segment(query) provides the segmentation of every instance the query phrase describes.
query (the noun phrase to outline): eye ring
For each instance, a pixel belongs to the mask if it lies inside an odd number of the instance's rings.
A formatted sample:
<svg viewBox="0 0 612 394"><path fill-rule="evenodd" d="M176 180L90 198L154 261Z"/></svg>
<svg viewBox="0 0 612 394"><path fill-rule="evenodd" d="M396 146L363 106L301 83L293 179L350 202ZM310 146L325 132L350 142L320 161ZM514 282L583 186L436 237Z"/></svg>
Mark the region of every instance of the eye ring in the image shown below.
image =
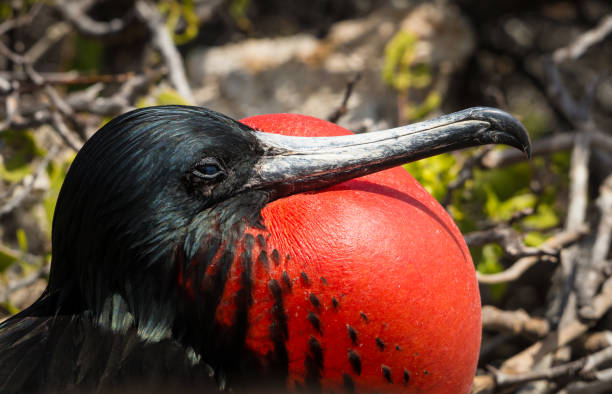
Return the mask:
<svg viewBox="0 0 612 394"><path fill-rule="evenodd" d="M224 168L218 160L214 158L204 158L194 165L191 171L191 175L197 178L207 181L219 180L225 177L226 173Z"/></svg>

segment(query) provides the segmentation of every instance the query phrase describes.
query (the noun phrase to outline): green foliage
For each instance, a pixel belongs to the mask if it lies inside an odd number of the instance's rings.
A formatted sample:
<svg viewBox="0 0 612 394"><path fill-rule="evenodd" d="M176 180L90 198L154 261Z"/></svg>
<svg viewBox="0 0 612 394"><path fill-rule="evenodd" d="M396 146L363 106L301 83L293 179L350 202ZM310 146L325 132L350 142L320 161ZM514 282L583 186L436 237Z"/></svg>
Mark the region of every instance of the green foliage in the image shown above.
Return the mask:
<svg viewBox="0 0 612 394"><path fill-rule="evenodd" d="M75 55L72 61L71 68L76 70L90 72L97 72L100 65L105 63L103 58L104 56L104 49L102 43L98 40L93 38L89 38L78 34L75 39Z"/></svg>
<svg viewBox="0 0 612 394"><path fill-rule="evenodd" d="M11 303L7 301L1 304L0 305L3 309L4 308L9 315L13 315L20 312L20 310Z"/></svg>
<svg viewBox="0 0 612 394"><path fill-rule="evenodd" d="M402 107L400 109L408 120L419 120L424 118L434 110L440 107L442 99L439 93L434 90L426 91L432 83L432 73L431 66L426 63L418 62L415 57L415 49L418 42L418 37L411 33L404 31L399 31L388 43L385 48L385 54L382 75L383 81L395 89L403 99ZM408 93L414 90L424 90L426 95L420 104L406 100Z"/></svg>
<svg viewBox="0 0 612 394"><path fill-rule="evenodd" d="M248 30L252 26L247 14L250 4L250 0L231 0L229 7L229 12L232 17L238 26L243 30Z"/></svg>
<svg viewBox="0 0 612 394"><path fill-rule="evenodd" d="M443 154L435 156L404 165L404 168L410 172L421 184L424 188L438 200L444 199L448 191L448 185L458 174L460 168L454 156L450 154Z"/></svg>
<svg viewBox="0 0 612 394"><path fill-rule="evenodd" d="M170 105L174 104L183 105L190 105L176 90L169 88L158 93L156 97L156 105Z"/></svg>
<svg viewBox="0 0 612 394"><path fill-rule="evenodd" d="M527 246L536 247L542 244L548 237L544 234L540 232L534 231L526 234L524 238L524 242Z"/></svg>
<svg viewBox="0 0 612 394"><path fill-rule="evenodd" d="M3 147L3 155L4 161L0 162L0 178L11 183L21 181L24 177L33 172L31 164L34 158L42 156L46 153L38 146L31 131L21 131L7 130L0 133L0 146Z"/></svg>
<svg viewBox="0 0 612 394"><path fill-rule="evenodd" d="M494 274L503 271L504 268L500 261L503 252L500 246L496 244L488 244L476 251L472 251L473 256L478 262L476 268L480 273L487 274ZM500 299L505 293L507 285L503 283L499 284L491 285L489 287L491 294L494 299Z"/></svg>
<svg viewBox="0 0 612 394"><path fill-rule="evenodd" d="M4 271L10 266L18 260L18 256L11 250L7 248L0 244L0 272Z"/></svg>
<svg viewBox="0 0 612 394"><path fill-rule="evenodd" d="M178 45L186 44L197 36L199 29L199 22L198 17L195 11L193 0L185 0L181 1L175 0L161 1L158 6L160 13L167 15L166 26L172 35L174 42ZM177 33L177 27L182 18L186 24L186 26L182 32Z"/></svg>
<svg viewBox="0 0 612 394"><path fill-rule="evenodd" d="M435 91L430 91L425 99L422 104L408 105L405 109L408 119L416 120L419 119L423 119L434 110L439 108L442 102L442 99L439 93Z"/></svg>
<svg viewBox="0 0 612 394"><path fill-rule="evenodd" d="M431 83L431 72L429 66L425 64L413 64L415 49L418 39L415 35L404 31L399 31L389 42L385 47L384 64L382 72L382 77L383 81L398 91L405 91L411 88L423 88L427 86Z"/></svg>
<svg viewBox="0 0 612 394"><path fill-rule="evenodd" d="M6 20L12 17L13 15L13 9L9 1L6 2L0 2L0 20Z"/></svg>
<svg viewBox="0 0 612 394"><path fill-rule="evenodd" d="M22 229L18 229L16 233L16 236L18 243L21 252L25 253L28 251L28 247L27 238L25 231Z"/></svg>
<svg viewBox="0 0 612 394"><path fill-rule="evenodd" d="M150 94L145 98L138 100L135 107L141 108L158 105L190 105L177 91L171 88L165 88L157 91L152 94Z"/></svg>

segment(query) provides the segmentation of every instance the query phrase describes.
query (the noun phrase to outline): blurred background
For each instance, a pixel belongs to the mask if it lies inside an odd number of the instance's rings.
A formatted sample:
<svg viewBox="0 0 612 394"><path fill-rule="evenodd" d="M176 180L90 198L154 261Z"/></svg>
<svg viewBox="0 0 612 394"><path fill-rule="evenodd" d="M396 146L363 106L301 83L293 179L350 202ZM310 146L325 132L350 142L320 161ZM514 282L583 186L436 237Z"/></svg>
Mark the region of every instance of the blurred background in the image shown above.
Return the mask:
<svg viewBox="0 0 612 394"><path fill-rule="evenodd" d="M528 161L515 151L487 147L434 157L405 166L450 213L464 234L479 274L483 304L483 345L473 392L593 393L612 392L612 263L610 255L612 217L612 3L604 0L544 1L502 0L497 1L333 0L286 1L282 0L46 0L1 0L0 5L0 321L31 304L44 289L49 271L53 209L66 171L82 143L109 119L133 108L160 104L192 104L205 106L237 119L262 113L295 112L326 119L359 133L397 126L473 106L495 106L512 113L524 123L534 143L534 158Z"/></svg>

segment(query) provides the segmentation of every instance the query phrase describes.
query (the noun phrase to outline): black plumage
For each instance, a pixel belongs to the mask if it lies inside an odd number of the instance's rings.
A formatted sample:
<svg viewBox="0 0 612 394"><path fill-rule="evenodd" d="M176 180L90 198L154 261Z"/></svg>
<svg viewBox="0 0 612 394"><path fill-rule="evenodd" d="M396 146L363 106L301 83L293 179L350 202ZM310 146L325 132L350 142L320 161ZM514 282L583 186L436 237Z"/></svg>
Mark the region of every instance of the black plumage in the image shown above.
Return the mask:
<svg viewBox="0 0 612 394"><path fill-rule="evenodd" d="M505 112L486 108L469 109L418 125L378 133L374 138L364 135L326 139L277 136L259 132L214 111L199 107L167 106L138 109L114 119L93 135L77 155L62 186L54 215L52 241L52 264L48 287L32 306L0 324L0 393L99 389L127 384L158 385L181 384L210 390L269 379L282 384L288 373L288 356L284 343L289 335L282 297L292 291L292 281L285 270L279 280L266 285L274 299L274 320L270 332L274 350L263 360L251 354L245 345L249 309L252 305L251 272L255 265L267 266L267 255L252 255L252 246L265 244L265 237L255 238L244 231L246 226L264 231L260 211L268 202L287 195L317 189L423 157L468 146L503 142L529 151L529 140L522 126ZM236 311L232 325L221 325L215 316L232 264L242 264L241 287L235 294ZM309 373L306 380L318 386L324 360L320 343L314 337L309 344ZM275 266L280 264L280 254L275 248L270 254ZM323 306L315 295L311 299L314 309ZM309 277L302 271L299 278L310 286ZM341 307L335 298L331 299L335 308ZM310 323L319 327L317 316ZM216 270L207 270L214 261ZM345 383L352 387L350 376Z"/></svg>
<svg viewBox="0 0 612 394"><path fill-rule="evenodd" d="M260 152L249 128L222 115L202 108L170 106L149 108L131 112L109 122L89 140L75 158L59 196L53 224L53 262L48 288L35 304L0 325L0 392L7 393L47 389L115 385L125 381L145 383L196 380L207 386L225 385L225 378L238 363L223 350L209 363L202 362L201 351L224 346L217 340L226 336L213 323L213 315L226 272L211 280L209 291L197 293L200 309L185 300L176 283L176 260L191 261L199 254L202 261L208 261L221 246L221 239L239 239L245 222L257 225L259 211L267 201L265 191L252 191L236 195L236 191L245 181ZM209 158L223 163L223 179L216 183L199 182L201 178L191 179L200 164ZM229 262L234 258L229 241L224 258ZM240 353L239 342L233 350Z"/></svg>

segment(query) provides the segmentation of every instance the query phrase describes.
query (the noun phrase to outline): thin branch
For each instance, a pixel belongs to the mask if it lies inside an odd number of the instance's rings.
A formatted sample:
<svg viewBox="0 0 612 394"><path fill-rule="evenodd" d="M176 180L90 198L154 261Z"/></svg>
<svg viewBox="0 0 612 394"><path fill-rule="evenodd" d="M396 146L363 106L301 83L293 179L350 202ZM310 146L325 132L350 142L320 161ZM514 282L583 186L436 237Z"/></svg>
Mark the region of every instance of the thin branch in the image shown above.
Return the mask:
<svg viewBox="0 0 612 394"><path fill-rule="evenodd" d="M532 371L519 374L508 374L492 368L490 368L494 375L497 386L504 386L544 379L548 380L552 380L564 377L593 378L591 375L599 365L612 360L612 347L608 347L600 351L571 362L539 371Z"/></svg>
<svg viewBox="0 0 612 394"><path fill-rule="evenodd" d="M590 259L585 258L584 266L577 274L576 290L578 299L579 309L579 314L582 318L591 319L593 312L590 301L595 294L605 279L607 265L605 260L608 254L612 240L612 175L609 175L600 187L600 194L597 200L597 205L600 211L600 221L594 242L590 250L591 254Z"/></svg>
<svg viewBox="0 0 612 394"><path fill-rule="evenodd" d="M172 84L180 95L189 103L195 103L193 95L185 74L182 58L174 44L171 36L163 22L162 17L156 9L156 8L146 1L142 0L138 0L135 5L136 12L138 16L147 26L152 35L154 45L160 52L168 69L169 78Z"/></svg>
<svg viewBox="0 0 612 394"><path fill-rule="evenodd" d="M595 381L583 382L585 381L572 382L557 394L595 394L610 393L612 390L612 368L601 370L593 373L592 379Z"/></svg>
<svg viewBox="0 0 612 394"><path fill-rule="evenodd" d="M590 133L582 133L577 136L572 154L570 173L570 184L568 212L565 226L566 230L571 230L579 227L585 222L588 197L588 180L589 176L588 165L590 154Z"/></svg>
<svg viewBox="0 0 612 394"><path fill-rule="evenodd" d="M574 320L568 324L563 326L556 331L551 332L543 339L535 343L526 349L507 360L502 364L501 371L508 373L522 373L530 370L536 361L558 348L567 344L587 332L591 324ZM596 296L593 300L593 321L600 319L612 306L612 277L603 284L601 293Z"/></svg>
<svg viewBox="0 0 612 394"><path fill-rule="evenodd" d="M522 237L517 231L510 227L503 226L481 231L477 231L465 234L464 238L469 247L478 246L482 246L491 243L496 243L500 245L506 255L512 258L519 258L527 256L537 256L545 254L554 255L559 251L552 249L532 247L527 246L522 242Z"/></svg>
<svg viewBox="0 0 612 394"><path fill-rule="evenodd" d="M53 128L60 137L68 147L72 148L75 152L80 150L82 143L73 141L72 133L63 120L61 114L56 111L52 111L51 116L51 124Z"/></svg>
<svg viewBox="0 0 612 394"><path fill-rule="evenodd" d="M571 149L574 145L576 137L583 132L578 130L577 132L568 132L556 134L550 137L537 140L532 143L533 148L532 153L533 157L548 155L557 152ZM495 149L484 156L482 160L482 167L489 169L501 167L526 160L524 154L520 151L508 149L503 150ZM612 153L612 137L604 133L594 130L590 131L591 137L591 146Z"/></svg>
<svg viewBox="0 0 612 394"><path fill-rule="evenodd" d="M538 262L543 260L539 257L535 256L528 256L519 259L509 268L499 273L491 274L484 274L477 272L478 283L493 284L510 282L518 279L525 271ZM588 232L588 227L584 226L576 230L562 232L550 238L543 243L539 248L546 250L559 249L578 240Z"/></svg>
<svg viewBox="0 0 612 394"><path fill-rule="evenodd" d="M118 92L108 97L97 97L102 85L95 85L84 91L75 93L69 96L66 100L75 111L81 111L93 113L98 115L107 116L115 115L133 109L132 103L135 95L147 87L152 82L157 80L166 73L166 69L164 68L145 74L135 75L127 79L121 86Z"/></svg>
<svg viewBox="0 0 612 394"><path fill-rule="evenodd" d="M543 337L549 333L550 327L546 319L530 317L525 311L521 309L513 311L505 311L489 305L482 306L482 321L483 329L488 330L524 336L530 338L539 338Z"/></svg>
<svg viewBox="0 0 612 394"><path fill-rule="evenodd" d="M1 36L10 30L21 27L25 25L30 24L35 17L39 12L44 5L44 2L35 2L30 9L25 15L15 18L10 18L0 24L0 36Z"/></svg>
<svg viewBox="0 0 612 394"><path fill-rule="evenodd" d="M48 263L33 273L21 279L8 284L8 285L4 291L0 292L0 303L3 303L9 300L10 296L18 290L24 288L33 284L38 280L49 275L50 271L50 266Z"/></svg>
<svg viewBox="0 0 612 394"><path fill-rule="evenodd" d="M589 333L581 337L578 342L578 346L585 351L590 353L602 350L603 349L612 346L612 331L607 330L605 331L600 331L592 333Z"/></svg>
<svg viewBox="0 0 612 394"><path fill-rule="evenodd" d="M48 27L42 38L29 48L25 55L29 62L33 64L43 55L56 43L68 34L71 30L70 25L65 22L59 22Z"/></svg>
<svg viewBox="0 0 612 394"><path fill-rule="evenodd" d="M361 78L361 72L358 72L347 84L342 102L342 104L328 117L328 121L333 123L337 123L340 118L347 113L348 109L347 105L349 99L352 94L354 87L359 81Z"/></svg>
<svg viewBox="0 0 612 394"><path fill-rule="evenodd" d="M17 188L15 192L1 208L0 206L0 217L1 217L11 212L21 204L30 193L37 179L46 169L50 161L59 151L58 146L53 146L38 165L33 174L20 188Z"/></svg>
<svg viewBox="0 0 612 394"><path fill-rule="evenodd" d="M122 31L129 23L133 16L130 12L122 19L113 19L107 22L102 22L92 19L87 13L88 9L93 5L94 1L87 0L83 1L56 0L55 7L62 15L67 20L80 32L86 35L96 37L101 37L116 34Z"/></svg>
<svg viewBox="0 0 612 394"><path fill-rule="evenodd" d="M98 83L124 83L134 76L134 72L128 72L116 74L95 74L89 75L80 73L76 71L70 71L66 72L43 72L39 73L47 84L56 85L86 85ZM29 77L25 74L20 72L14 72L0 71L0 78L7 80L14 81L25 82L29 81ZM22 86L19 88L23 89L26 87Z"/></svg>
<svg viewBox="0 0 612 394"><path fill-rule="evenodd" d="M558 49L553 54L553 58L556 63L560 63L569 60L575 60L579 58L591 47L604 40L612 31L612 14L609 14L601 19L599 23L596 27L581 34L568 45Z"/></svg>

